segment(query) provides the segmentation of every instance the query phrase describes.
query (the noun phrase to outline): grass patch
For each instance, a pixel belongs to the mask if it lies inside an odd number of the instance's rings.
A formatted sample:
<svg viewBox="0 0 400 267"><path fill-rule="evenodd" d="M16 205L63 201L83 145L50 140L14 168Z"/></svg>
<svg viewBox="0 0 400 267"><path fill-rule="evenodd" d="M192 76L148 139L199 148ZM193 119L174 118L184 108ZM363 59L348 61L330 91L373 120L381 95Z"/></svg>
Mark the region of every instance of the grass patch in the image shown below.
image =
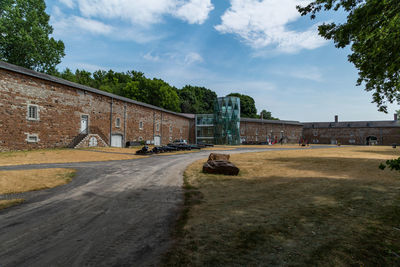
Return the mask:
<svg viewBox="0 0 400 267"><path fill-rule="evenodd" d="M63 163L86 162L100 161L121 160L125 160L129 159L140 158L139 156L131 155L116 154L95 152L96 151L87 151L76 149L47 149L43 150L22 151L6 152L0 152L0 166L21 165L31 164L52 163Z"/></svg>
<svg viewBox="0 0 400 267"><path fill-rule="evenodd" d="M189 202L185 202L185 214L181 222L175 247L164 257L164 265L185 266L218 266L235 265L255 266L284 265L343 266L355 265L370 266L400 265L400 173L388 170L382 171L377 168L382 160L398 157L400 153L390 147L341 147L329 149L286 151L274 151L231 155L231 159L241 170L238 177L202 174L201 169L204 160L193 163L185 172L185 196ZM190 203L193 187L203 199L195 204Z"/></svg>
<svg viewBox="0 0 400 267"><path fill-rule="evenodd" d="M75 175L75 170L71 169L66 169L57 168L53 169L46 169L24 170L0 171L0 194L6 194L19 193L38 190L51 188L69 183Z"/></svg>
<svg viewBox="0 0 400 267"><path fill-rule="evenodd" d="M24 201L24 199L13 199L9 200L0 200L0 210L4 209L17 205L22 204Z"/></svg>

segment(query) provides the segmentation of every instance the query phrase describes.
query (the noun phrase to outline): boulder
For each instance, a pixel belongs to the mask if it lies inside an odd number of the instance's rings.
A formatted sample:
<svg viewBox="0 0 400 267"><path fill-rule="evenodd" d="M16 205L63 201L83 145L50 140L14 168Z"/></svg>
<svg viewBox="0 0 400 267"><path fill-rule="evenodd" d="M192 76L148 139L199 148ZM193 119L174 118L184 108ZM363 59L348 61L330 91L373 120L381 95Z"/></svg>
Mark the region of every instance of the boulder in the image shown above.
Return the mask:
<svg viewBox="0 0 400 267"><path fill-rule="evenodd" d="M238 168L232 163L228 161L222 160L210 160L203 164L203 172L206 173L216 174L231 175L238 175L239 171L239 168Z"/></svg>
<svg viewBox="0 0 400 267"><path fill-rule="evenodd" d="M208 161L219 160L225 161L229 161L230 155L228 154L212 153L210 153L208 160Z"/></svg>

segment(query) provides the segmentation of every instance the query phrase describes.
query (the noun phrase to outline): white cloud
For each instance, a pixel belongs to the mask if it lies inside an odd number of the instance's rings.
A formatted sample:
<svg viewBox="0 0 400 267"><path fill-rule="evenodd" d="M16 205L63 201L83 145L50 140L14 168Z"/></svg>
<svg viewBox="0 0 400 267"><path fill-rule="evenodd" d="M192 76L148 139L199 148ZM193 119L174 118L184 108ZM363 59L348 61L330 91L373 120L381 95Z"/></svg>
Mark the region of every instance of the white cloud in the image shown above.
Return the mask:
<svg viewBox="0 0 400 267"><path fill-rule="evenodd" d="M74 8L75 5L74 0L59 0L59 2L63 3L65 5L70 8Z"/></svg>
<svg viewBox="0 0 400 267"><path fill-rule="evenodd" d="M105 35L109 34L113 31L113 27L96 20L84 18L76 16L65 17L60 12L60 16L52 23L55 29L55 33L69 33L72 31L76 31L80 32L85 31L96 34L100 34Z"/></svg>
<svg viewBox="0 0 400 267"><path fill-rule="evenodd" d="M81 33L87 32L92 34L108 36L114 39L123 40L131 40L140 43L146 43L163 38L164 34L155 34L144 32L140 29L129 26L120 26L122 25L115 26L107 24L98 20L73 15L69 16L65 15L60 9L59 7L55 6L52 11L51 18L51 23L54 28L54 35L60 37L69 36L67 37L81 38L85 36Z"/></svg>
<svg viewBox="0 0 400 267"><path fill-rule="evenodd" d="M214 8L210 0L189 0L191 1L185 3L176 10L175 15L175 16L184 20L191 24L202 24L208 17L208 15Z"/></svg>
<svg viewBox="0 0 400 267"><path fill-rule="evenodd" d="M76 0L78 3L79 9L82 15L86 17L92 17L114 19L119 19L133 23L131 24L148 25L160 22L164 15L171 15L193 24L195 23L202 24L207 18L209 13L213 8L213 6L209 0L126 0Z"/></svg>
<svg viewBox="0 0 400 267"><path fill-rule="evenodd" d="M144 56L143 54L143 58L149 61L157 62L160 61L160 57L157 55L153 55L151 54L153 53L150 52L146 53Z"/></svg>
<svg viewBox="0 0 400 267"><path fill-rule="evenodd" d="M323 76L320 69L318 67L312 66L308 66L286 67L282 67L276 66L275 68L268 71L269 73L287 77L291 77L299 79L308 80L319 82L323 82Z"/></svg>
<svg viewBox="0 0 400 267"><path fill-rule="evenodd" d="M293 53L303 49L314 49L325 44L325 40L318 36L317 29L315 25L305 31L298 32L288 29L288 24L300 18L300 15L296 9L296 5L305 5L310 1L304 0L282 0L278 1L274 0L231 0L231 6L221 17L222 21L220 25L215 26L215 29L222 33L230 33L238 35L247 43L256 49L261 49L270 46L275 46L280 52Z"/></svg>
<svg viewBox="0 0 400 267"><path fill-rule="evenodd" d="M186 55L184 60L185 64L189 64L188 65L198 62L203 62L203 59L200 54L193 52L191 52Z"/></svg>
<svg viewBox="0 0 400 267"><path fill-rule="evenodd" d="M99 21L94 20L75 16L73 16L69 18L72 20L75 25L92 33L101 34L108 34L112 32L113 28L114 27L105 24Z"/></svg>

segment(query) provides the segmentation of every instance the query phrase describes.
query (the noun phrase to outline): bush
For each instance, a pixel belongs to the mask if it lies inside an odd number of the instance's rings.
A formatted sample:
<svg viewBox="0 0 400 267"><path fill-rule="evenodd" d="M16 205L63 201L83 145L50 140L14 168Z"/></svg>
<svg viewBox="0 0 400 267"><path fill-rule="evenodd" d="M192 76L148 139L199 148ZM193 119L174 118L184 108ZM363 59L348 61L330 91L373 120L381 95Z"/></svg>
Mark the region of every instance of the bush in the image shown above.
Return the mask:
<svg viewBox="0 0 400 267"><path fill-rule="evenodd" d="M395 170L400 171L400 156L398 159L388 160L387 159L386 163L381 163L379 166L380 169L383 170L387 167L391 169L391 170Z"/></svg>

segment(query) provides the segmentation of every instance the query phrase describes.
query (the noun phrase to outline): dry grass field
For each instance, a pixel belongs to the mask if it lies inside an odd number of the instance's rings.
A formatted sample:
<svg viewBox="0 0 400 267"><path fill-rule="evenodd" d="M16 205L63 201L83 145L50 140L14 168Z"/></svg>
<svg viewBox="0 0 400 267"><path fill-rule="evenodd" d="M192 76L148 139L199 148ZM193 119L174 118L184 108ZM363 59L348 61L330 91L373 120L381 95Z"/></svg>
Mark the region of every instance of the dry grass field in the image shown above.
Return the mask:
<svg viewBox="0 0 400 267"><path fill-rule="evenodd" d="M6 194L19 193L38 190L51 188L68 183L72 180L72 178L75 174L75 170L69 169L56 168L54 169L46 169L24 170L0 171L0 194ZM15 205L22 203L25 200L21 199L9 199L7 200L0 200L0 210Z"/></svg>
<svg viewBox="0 0 400 267"><path fill-rule="evenodd" d="M30 164L53 163L63 163L86 162L100 161L121 160L125 160L129 159L140 158L140 156L132 155L128 155L108 153L102 153L93 151L89 151L76 149L48 149L44 150L21 151L7 152L0 152L0 166L21 165ZM113 152L112 147L110 152Z"/></svg>
<svg viewBox="0 0 400 267"><path fill-rule="evenodd" d="M204 160L193 163L185 172L185 205L175 233L176 245L165 257L164 265L185 266L350 266L400 266L400 173L388 170L383 171L377 168L382 161L400 156L400 150L389 147L337 147L339 148L289 151L274 151L231 155L231 159L241 170L238 177L202 174L201 169Z"/></svg>
<svg viewBox="0 0 400 267"><path fill-rule="evenodd" d="M5 200L0 200L0 210L4 209L20 204L24 202L24 200L22 199L14 199L8 200L9 199Z"/></svg>

